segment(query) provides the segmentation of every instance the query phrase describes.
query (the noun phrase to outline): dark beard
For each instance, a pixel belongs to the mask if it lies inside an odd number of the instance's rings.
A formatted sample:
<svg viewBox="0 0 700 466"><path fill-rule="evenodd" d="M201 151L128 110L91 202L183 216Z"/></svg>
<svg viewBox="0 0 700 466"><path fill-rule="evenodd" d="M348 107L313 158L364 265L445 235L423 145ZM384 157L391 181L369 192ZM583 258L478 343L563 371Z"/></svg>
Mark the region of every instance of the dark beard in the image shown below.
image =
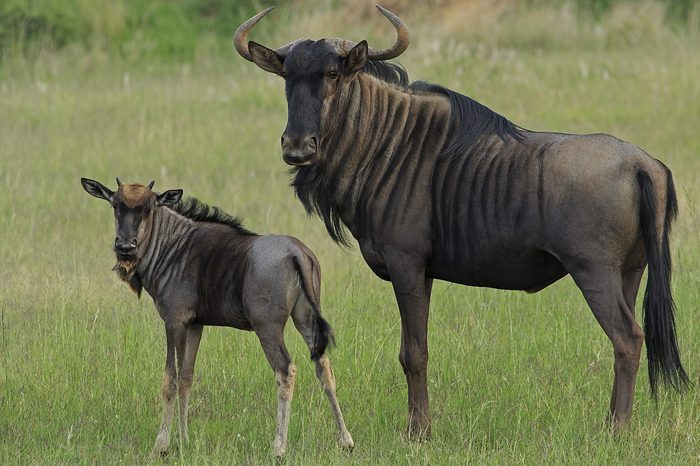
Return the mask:
<svg viewBox="0 0 700 466"><path fill-rule="evenodd" d="M136 257L126 261L119 258L118 259L112 270L116 271L120 279L128 283L131 288L137 295L140 298L142 288L142 284L139 276L136 272L138 261Z"/></svg>

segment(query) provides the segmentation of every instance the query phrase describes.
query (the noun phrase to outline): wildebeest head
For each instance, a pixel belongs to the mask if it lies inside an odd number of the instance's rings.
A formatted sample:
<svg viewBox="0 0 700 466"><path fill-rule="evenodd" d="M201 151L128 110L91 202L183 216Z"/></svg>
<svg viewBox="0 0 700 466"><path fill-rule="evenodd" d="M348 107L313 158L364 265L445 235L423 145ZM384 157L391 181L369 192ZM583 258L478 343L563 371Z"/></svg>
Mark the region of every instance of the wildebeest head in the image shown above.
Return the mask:
<svg viewBox="0 0 700 466"><path fill-rule="evenodd" d="M117 178L118 190L114 192L100 183L91 179L81 178L81 183L83 187L89 194L109 202L114 211L116 234L113 248L117 256L118 264L128 272L135 267L139 259L143 256L149 241L153 222L154 211L159 207L173 205L181 199L183 193L181 189L169 190L159 195L152 190L155 181L151 181L147 186L139 184L124 184Z"/></svg>
<svg viewBox="0 0 700 466"><path fill-rule="evenodd" d="M271 11L272 7L262 11L241 25L234 34L234 46L241 56L255 63L264 70L279 75L285 79L286 95L288 103L288 122L281 139L283 158L286 163L296 166L307 166L316 163L320 157L320 132L323 125L323 103L328 101L345 86L349 84L368 60L387 60L399 56L408 47L409 39L408 29L401 19L381 6L376 7L396 27L397 39L394 45L384 50L373 50L364 40L358 43L343 39L323 39L316 41L302 39L292 42L274 50L252 41L246 41L250 31L261 18Z"/></svg>

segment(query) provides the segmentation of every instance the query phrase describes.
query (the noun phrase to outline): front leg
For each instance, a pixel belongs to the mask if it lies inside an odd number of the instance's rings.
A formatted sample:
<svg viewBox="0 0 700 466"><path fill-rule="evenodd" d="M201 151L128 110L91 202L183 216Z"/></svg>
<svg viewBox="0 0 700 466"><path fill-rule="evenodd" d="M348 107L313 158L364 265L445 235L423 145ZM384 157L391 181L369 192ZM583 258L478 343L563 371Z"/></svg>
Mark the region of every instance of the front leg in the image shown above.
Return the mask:
<svg viewBox="0 0 700 466"><path fill-rule="evenodd" d="M163 401L163 409L159 433L152 451L152 455L157 457L167 454L169 447L170 433L174 411L174 401L177 391L177 376L182 363L180 358L176 358L176 351L179 352L177 348L184 348L186 337L186 329L184 325L170 325L166 323L166 343L167 347L166 358L166 362L161 390Z"/></svg>
<svg viewBox="0 0 700 466"><path fill-rule="evenodd" d="M178 361L182 361L179 371L178 388L179 410L179 423L181 439L184 441L189 441L188 430L188 413L189 395L193 380L193 375L195 362L203 329L203 325L191 325L187 327L185 347L182 356L178 350Z"/></svg>
<svg viewBox="0 0 700 466"><path fill-rule="evenodd" d="M430 415L427 382L428 348L427 327L432 279L426 279L424 261L403 253L391 253L387 256L387 267L397 300L401 317L402 328L401 345L399 358L407 380L409 415L408 435L410 439L419 440L430 437Z"/></svg>

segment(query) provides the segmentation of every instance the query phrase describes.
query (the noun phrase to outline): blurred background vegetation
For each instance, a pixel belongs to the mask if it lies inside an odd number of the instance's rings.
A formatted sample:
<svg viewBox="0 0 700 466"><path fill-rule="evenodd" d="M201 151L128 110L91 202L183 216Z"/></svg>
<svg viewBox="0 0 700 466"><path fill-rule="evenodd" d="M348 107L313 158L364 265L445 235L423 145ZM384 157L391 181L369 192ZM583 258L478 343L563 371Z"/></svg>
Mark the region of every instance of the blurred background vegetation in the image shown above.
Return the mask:
<svg viewBox="0 0 700 466"><path fill-rule="evenodd" d="M0 4L0 50L3 61L12 58L34 59L42 53L70 49L122 59L131 62L158 60L177 62L193 62L199 53L230 53L230 38L234 28L253 13L272 3L284 5L276 14L298 19L300 13L320 20L323 14L332 12L338 23L342 22L344 31L350 30L347 25L361 27L368 20L375 21L374 1L343 2L338 0L312 1L291 0L280 2L252 0L3 0ZM551 22L542 24L544 29L554 27L545 35L556 40L577 39L571 36L583 23L592 27L603 24L602 30L620 35L622 41L633 41L665 29L679 31L698 30L700 8L697 0L656 0L652 1L608 0L428 0L417 5L409 0L383 0L383 5L417 21L427 8L431 15L442 15L446 26L480 28L477 24L470 24L470 18L482 28L492 27L494 21L517 21L518 16L534 10L548 11ZM523 39L522 35L506 38L515 42ZM529 45L546 46L537 42ZM291 26L286 22L281 28ZM261 30L271 30L262 25Z"/></svg>
<svg viewBox="0 0 700 466"><path fill-rule="evenodd" d="M226 36L230 34L231 28L252 10L253 0L177 0L161 1L139 0L5 0L0 5L0 45L4 55L22 55L30 57L46 49L62 49L68 47L79 47L88 50L95 49L131 59L138 58L158 58L180 61L192 60L197 44L209 36Z"/></svg>

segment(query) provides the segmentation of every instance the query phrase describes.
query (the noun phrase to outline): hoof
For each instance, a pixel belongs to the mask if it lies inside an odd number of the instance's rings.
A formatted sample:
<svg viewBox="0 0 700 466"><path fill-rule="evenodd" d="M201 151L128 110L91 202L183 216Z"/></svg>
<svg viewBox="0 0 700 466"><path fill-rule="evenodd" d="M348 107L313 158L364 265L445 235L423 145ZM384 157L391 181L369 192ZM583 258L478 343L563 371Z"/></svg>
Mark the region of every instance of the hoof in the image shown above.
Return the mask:
<svg viewBox="0 0 700 466"><path fill-rule="evenodd" d="M430 440L431 436L431 429L430 424L426 425L409 425L407 432L407 436L408 440L415 442L424 442Z"/></svg>
<svg viewBox="0 0 700 466"><path fill-rule="evenodd" d="M606 423L608 427L614 435L619 435L625 432L628 428L631 420L631 416L618 416L615 414L609 413L606 419Z"/></svg>
<svg viewBox="0 0 700 466"><path fill-rule="evenodd" d="M282 442L277 439L274 440L272 447L273 453L278 459L283 457L285 455L286 451L286 444Z"/></svg>
<svg viewBox="0 0 700 466"><path fill-rule="evenodd" d="M347 450L345 451L351 452L354 448L354 442L349 432L346 432L342 434L339 442L342 449Z"/></svg>
<svg viewBox="0 0 700 466"><path fill-rule="evenodd" d="M151 457L154 459L159 459L167 457L168 453L168 449L162 450L154 448L151 452Z"/></svg>
<svg viewBox="0 0 700 466"><path fill-rule="evenodd" d="M159 435L151 452L151 456L154 458L162 458L167 456L169 448L168 441L167 439Z"/></svg>

